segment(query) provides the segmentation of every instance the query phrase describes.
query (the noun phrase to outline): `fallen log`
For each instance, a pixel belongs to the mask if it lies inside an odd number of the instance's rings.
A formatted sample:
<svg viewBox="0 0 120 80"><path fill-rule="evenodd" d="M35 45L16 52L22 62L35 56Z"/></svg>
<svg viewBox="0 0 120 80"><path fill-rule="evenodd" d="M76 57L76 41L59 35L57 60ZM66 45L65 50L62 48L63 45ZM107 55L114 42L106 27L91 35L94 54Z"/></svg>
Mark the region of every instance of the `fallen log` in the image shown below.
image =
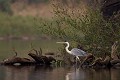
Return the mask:
<svg viewBox="0 0 120 80"><path fill-rule="evenodd" d="M110 68L114 66L119 63L120 63L120 61L119 57L117 53L118 45L118 41L115 41L111 48L111 55L110 56L106 56L104 60L102 58L98 58L93 62L94 63L89 66L96 67L103 67Z"/></svg>
<svg viewBox="0 0 120 80"><path fill-rule="evenodd" d="M113 66L118 63L120 63L120 59L115 59L110 61L111 65L113 65Z"/></svg>
<svg viewBox="0 0 120 80"><path fill-rule="evenodd" d="M103 66L102 62L102 58L98 58L96 59L95 60L91 65L88 66L95 68L102 68Z"/></svg>
<svg viewBox="0 0 120 80"><path fill-rule="evenodd" d="M52 57L40 56L37 55L32 53L27 54L32 57L36 62L36 64L45 65L50 65L52 61L57 61Z"/></svg>
<svg viewBox="0 0 120 80"><path fill-rule="evenodd" d="M95 60L95 56L92 54L88 54L90 55L86 56L86 58L82 61L81 66L82 67L84 65L89 65Z"/></svg>
<svg viewBox="0 0 120 80"><path fill-rule="evenodd" d="M104 60L100 62L102 63L101 64L105 67L106 67L110 68L111 66L111 62L110 64L111 58L110 56L106 56Z"/></svg>
<svg viewBox="0 0 120 80"><path fill-rule="evenodd" d="M31 51L35 51L35 54L31 53L27 54L30 56L35 60L30 60L32 59L18 57L17 54L18 54L16 50L13 48L13 50L15 54L13 57L6 59L0 62L0 65L39 65L37 64L44 65L50 65L52 61L56 61L53 57L49 56L50 57L42 56L42 50L41 47L39 51L33 48Z"/></svg>
<svg viewBox="0 0 120 80"><path fill-rule="evenodd" d="M33 60L31 60L27 58L22 58L17 56L18 53L17 52L14 47L13 50L13 51L15 54L13 57L5 59L4 60L0 62L1 65L16 65L16 66L20 65L18 66L23 65L28 65L35 64L35 61Z"/></svg>
<svg viewBox="0 0 120 80"><path fill-rule="evenodd" d="M27 58L15 57L7 59L6 59L0 62L1 65L30 65L35 63L36 62Z"/></svg>

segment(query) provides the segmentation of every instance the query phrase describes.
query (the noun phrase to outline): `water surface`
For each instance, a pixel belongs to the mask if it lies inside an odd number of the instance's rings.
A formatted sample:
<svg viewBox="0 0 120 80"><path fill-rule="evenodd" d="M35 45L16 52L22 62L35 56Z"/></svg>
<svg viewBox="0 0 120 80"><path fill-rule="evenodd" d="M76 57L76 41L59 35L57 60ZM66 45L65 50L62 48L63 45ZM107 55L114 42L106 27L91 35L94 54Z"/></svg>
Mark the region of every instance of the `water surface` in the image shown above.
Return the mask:
<svg viewBox="0 0 120 80"><path fill-rule="evenodd" d="M120 76L119 77L120 73L120 69L102 69L98 70L90 69L85 69L77 68L77 69L74 67L53 67L37 66L20 66L22 67L18 66L20 67L6 66L1 66L0 69L0 80L119 80Z"/></svg>

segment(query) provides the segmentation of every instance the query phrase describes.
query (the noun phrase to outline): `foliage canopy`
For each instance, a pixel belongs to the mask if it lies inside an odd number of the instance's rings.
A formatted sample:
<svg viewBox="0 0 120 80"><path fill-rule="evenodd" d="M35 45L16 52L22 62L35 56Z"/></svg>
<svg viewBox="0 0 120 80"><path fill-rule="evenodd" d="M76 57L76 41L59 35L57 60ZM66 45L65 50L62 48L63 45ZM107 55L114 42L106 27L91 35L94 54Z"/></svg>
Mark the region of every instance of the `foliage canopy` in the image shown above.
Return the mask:
<svg viewBox="0 0 120 80"><path fill-rule="evenodd" d="M60 39L66 40L73 41L84 44L84 45L89 52L96 53L103 53L104 51L105 55L107 52L107 54L111 52L111 47L114 42L120 40L120 18L116 19L110 18L109 20L105 20L100 10L98 9L93 9L89 7L87 7L83 10L82 8L74 9L76 10L66 7L63 8L63 5L57 4L53 4L54 11L55 17L53 17L54 21L50 22L51 23L44 22L40 30L42 30L43 33L54 36L55 37L62 38ZM82 11L84 12L81 12Z"/></svg>

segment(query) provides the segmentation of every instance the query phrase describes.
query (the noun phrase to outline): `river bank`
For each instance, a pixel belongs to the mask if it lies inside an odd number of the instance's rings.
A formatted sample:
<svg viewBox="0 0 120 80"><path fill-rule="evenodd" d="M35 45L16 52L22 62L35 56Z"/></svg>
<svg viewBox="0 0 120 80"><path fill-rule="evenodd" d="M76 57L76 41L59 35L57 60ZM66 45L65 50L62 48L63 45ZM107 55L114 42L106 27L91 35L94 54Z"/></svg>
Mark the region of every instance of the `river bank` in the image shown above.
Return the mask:
<svg viewBox="0 0 120 80"><path fill-rule="evenodd" d="M10 35L12 36L2 36L4 37L0 36L0 41L5 40L26 40L24 41L29 40L52 40L52 38L47 36L39 36L41 37L35 36L14 36Z"/></svg>

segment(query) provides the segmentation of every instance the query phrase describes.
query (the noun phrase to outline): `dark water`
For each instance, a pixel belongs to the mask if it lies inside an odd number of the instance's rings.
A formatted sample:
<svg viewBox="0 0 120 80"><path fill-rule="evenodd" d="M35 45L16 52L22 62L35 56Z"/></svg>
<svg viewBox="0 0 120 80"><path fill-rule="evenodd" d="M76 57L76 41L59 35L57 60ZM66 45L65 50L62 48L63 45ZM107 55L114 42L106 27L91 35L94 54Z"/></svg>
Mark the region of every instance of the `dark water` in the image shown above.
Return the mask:
<svg viewBox="0 0 120 80"><path fill-rule="evenodd" d="M0 69L0 80L120 80L120 69L102 69L98 70L90 69L83 69L79 68L77 69L74 67L51 67L31 66L18 67L8 66L1 66Z"/></svg>

